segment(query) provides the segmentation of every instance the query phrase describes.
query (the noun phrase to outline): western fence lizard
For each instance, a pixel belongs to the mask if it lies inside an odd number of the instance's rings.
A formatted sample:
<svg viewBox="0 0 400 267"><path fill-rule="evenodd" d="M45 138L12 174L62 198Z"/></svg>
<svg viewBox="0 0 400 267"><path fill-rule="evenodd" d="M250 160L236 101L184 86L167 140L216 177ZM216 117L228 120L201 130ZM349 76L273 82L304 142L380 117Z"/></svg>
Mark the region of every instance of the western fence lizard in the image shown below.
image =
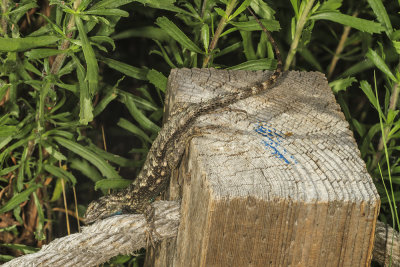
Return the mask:
<svg viewBox="0 0 400 267"><path fill-rule="evenodd" d="M249 8L251 13L267 35L269 40L274 48L277 60L277 67L273 74L267 80L256 85L247 87L235 92L228 93L197 104L192 104L180 112L176 112L164 125L153 143L145 161L144 165L135 181L128 188L113 194L104 196L89 204L85 217L85 222L89 223L120 213L144 213L151 202L156 196L166 189L172 170L176 168L184 151L187 142L194 130L193 124L199 116L209 113L228 106L238 101L260 93L274 85L281 74L282 70L282 62L279 50L274 40L268 31L257 18Z"/></svg>

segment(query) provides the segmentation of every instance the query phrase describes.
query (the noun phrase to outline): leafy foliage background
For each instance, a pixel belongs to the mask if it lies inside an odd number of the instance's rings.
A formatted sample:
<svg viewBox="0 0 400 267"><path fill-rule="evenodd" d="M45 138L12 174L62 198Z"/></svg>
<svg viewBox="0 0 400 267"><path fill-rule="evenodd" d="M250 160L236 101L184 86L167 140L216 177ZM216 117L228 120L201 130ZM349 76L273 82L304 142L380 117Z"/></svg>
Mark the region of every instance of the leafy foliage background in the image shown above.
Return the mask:
<svg viewBox="0 0 400 267"><path fill-rule="evenodd" d="M357 140L361 153L374 180L382 199L380 220L386 221L399 231L398 203L396 199L400 198L399 136L400 124L398 116L400 34L398 13L400 2L379 0L357 1L330 0L318 2L311 0L269 1L205 0L180 1L170 0L87 0L64 1L2 0L0 23L0 238L0 260L6 261L24 253L29 253L55 238L80 229L79 220L90 201L112 190L126 187L140 168L151 144L160 129L168 74L172 68L212 67L225 69L272 70L277 66L272 47L256 22L245 9L250 6L273 35L283 55L285 69L314 70L325 73ZM140 257L119 256L112 263L140 264Z"/></svg>

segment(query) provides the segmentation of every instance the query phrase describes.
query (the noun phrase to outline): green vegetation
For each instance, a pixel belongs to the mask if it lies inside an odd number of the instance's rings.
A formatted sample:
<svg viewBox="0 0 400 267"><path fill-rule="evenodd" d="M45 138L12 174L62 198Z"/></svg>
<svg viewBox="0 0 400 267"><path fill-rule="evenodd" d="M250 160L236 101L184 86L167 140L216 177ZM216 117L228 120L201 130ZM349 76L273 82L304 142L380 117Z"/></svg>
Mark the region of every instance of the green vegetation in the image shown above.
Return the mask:
<svg viewBox="0 0 400 267"><path fill-rule="evenodd" d="M76 0L67 1L1 0L0 35L0 238L0 260L6 261L18 252L28 253L35 251L38 246L68 232L70 227L79 228L79 221L64 216L66 212L75 217L83 215L87 203L110 190L126 187L140 167L152 142L160 128L168 73L171 68L211 67L224 69L271 70L276 66L272 47L256 22L245 9L249 5L272 33L285 59L284 69L313 70L325 73L357 140L362 155L381 195L382 203L380 218L399 230L400 169L399 150L400 127L398 101L400 77L399 61L400 47L400 18L397 12L400 2L377 0L360 1L320 0L261 1L213 0ZM138 265L138 258L117 257L114 262Z"/></svg>

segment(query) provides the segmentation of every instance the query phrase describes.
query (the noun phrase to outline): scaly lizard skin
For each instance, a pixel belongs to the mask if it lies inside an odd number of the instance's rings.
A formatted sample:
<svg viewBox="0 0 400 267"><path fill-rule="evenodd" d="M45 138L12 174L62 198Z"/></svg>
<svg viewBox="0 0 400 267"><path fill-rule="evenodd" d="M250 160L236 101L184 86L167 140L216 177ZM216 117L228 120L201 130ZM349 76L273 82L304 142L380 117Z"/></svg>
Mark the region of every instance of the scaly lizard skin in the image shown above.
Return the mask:
<svg viewBox="0 0 400 267"><path fill-rule="evenodd" d="M279 50L275 42L270 34L255 16L255 18L263 30L267 35L274 48L278 62L276 69L269 79L256 85L244 88L236 92L229 93L216 97L204 102L190 105L182 112L177 113L169 119L160 131L153 144L148 154L143 167L135 181L128 188L111 195L104 196L89 204L85 217L85 222L90 223L120 213L144 213L151 202L155 197L165 190L168 184L171 173L178 165L184 151L186 143L193 134L194 129L193 124L199 116L209 113L228 106L238 101L260 93L273 86L281 74L282 70L282 62Z"/></svg>

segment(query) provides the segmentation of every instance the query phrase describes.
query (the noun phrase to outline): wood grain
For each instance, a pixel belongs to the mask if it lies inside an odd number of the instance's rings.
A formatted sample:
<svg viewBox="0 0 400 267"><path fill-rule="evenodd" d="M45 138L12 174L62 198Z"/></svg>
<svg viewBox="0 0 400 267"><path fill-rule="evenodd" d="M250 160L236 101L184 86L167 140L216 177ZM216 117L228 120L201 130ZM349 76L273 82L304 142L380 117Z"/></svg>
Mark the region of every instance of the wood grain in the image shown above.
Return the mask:
<svg viewBox="0 0 400 267"><path fill-rule="evenodd" d="M177 238L163 243L154 251L148 253L146 261L147 266L312 266L361 266L369 264L372 256L375 225L380 203L378 194L361 158L356 143L324 76L316 72L293 72L285 72L275 87L263 94L240 101L223 112L212 113L197 120L197 127L204 127L202 135L193 138L179 169L173 175L168 199L181 199L181 222ZM203 69L181 69L172 71L169 78L166 113L171 112L174 105L190 102L199 102L228 91L234 91L257 81L267 79L271 72L226 71ZM210 125L217 125L218 129L210 129Z"/></svg>

